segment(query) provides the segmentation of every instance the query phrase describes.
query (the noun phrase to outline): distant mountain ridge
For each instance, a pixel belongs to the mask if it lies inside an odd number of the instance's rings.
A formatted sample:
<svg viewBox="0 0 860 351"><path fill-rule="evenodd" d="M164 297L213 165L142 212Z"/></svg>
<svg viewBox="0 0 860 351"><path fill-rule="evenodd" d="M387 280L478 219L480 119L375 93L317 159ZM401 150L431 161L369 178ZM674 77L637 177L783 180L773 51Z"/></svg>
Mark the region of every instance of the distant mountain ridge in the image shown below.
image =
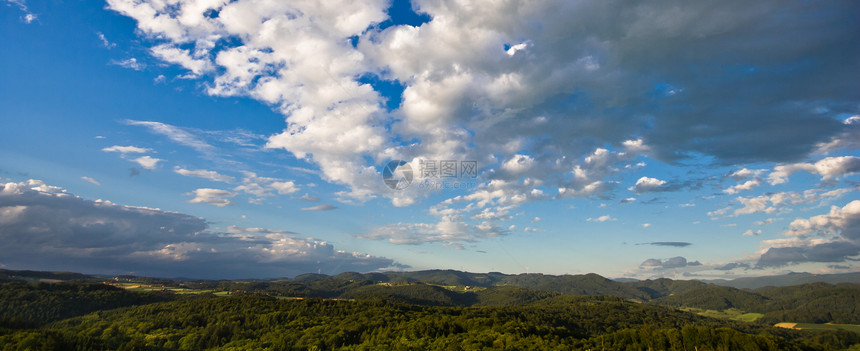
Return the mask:
<svg viewBox="0 0 860 351"><path fill-rule="evenodd" d="M562 295L613 296L624 300L682 308L722 311L733 309L763 314L763 321L791 321L815 323L832 322L860 325L860 286L857 282L860 273L836 275L795 274L720 282L725 284L736 283L744 289L702 281L661 279L618 282L596 274L572 275L520 274L512 275L497 272L474 273L451 270L430 270L410 272L379 272L365 273L347 272L332 276L315 273L304 274L296 277L266 280L177 280L130 276L106 277L88 276L76 273L65 273L0 270L0 278L31 283L60 281L64 278L78 282L99 282L110 280L128 284L153 285L164 289L169 287L243 295L247 294L297 298L347 299L396 302L415 305L438 306L502 306L527 304ZM838 284L821 282L784 286L779 285L812 280L828 280Z"/></svg>
<svg viewBox="0 0 860 351"><path fill-rule="evenodd" d="M72 272L60 272L42 271L20 270L10 270L0 269L0 281L21 279L26 280L42 280L81 281L85 281L92 280L93 276Z"/></svg>
<svg viewBox="0 0 860 351"><path fill-rule="evenodd" d="M441 285L486 287L510 285L539 290L557 291L566 294L599 295L612 295L629 298L640 297L643 291L652 298L683 286L688 287L701 287L702 283L751 290L769 286L778 287L815 283L826 283L830 284L849 283L860 284L860 272L834 274L790 273L782 275L738 278L734 279L706 279L674 280L665 278L642 280L627 278L609 279L594 273L575 275L551 275L538 273L507 274L498 272L474 273L455 270L424 270L403 272L372 272L368 273L346 272L332 276L324 274L308 273L291 278L232 280L239 281L310 282L321 279L335 278L349 281L362 280L390 283L404 283L417 282ZM60 272L0 269L0 280L25 279L71 280L76 281L98 281L105 278L101 275L89 275L72 272ZM192 278L175 278L162 280L192 281L206 281ZM625 285L634 289L621 287ZM619 294L608 294L613 291Z"/></svg>
<svg viewBox="0 0 860 351"><path fill-rule="evenodd" d="M740 289L756 289L768 286L780 287L814 283L826 283L830 284L847 283L860 283L860 272L835 274L814 274L813 273L790 273L783 275L738 278L731 280L718 279L712 280L698 280L703 282Z"/></svg>

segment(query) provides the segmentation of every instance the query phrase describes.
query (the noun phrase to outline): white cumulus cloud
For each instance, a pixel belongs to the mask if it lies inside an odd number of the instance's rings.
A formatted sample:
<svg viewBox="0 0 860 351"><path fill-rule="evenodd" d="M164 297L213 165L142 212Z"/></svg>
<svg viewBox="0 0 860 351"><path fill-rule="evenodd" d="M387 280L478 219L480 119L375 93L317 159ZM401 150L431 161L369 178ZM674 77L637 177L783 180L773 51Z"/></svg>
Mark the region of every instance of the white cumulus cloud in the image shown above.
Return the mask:
<svg viewBox="0 0 860 351"><path fill-rule="evenodd" d="M162 159L154 158L150 156L142 156L130 160L138 164L142 167L149 170L152 170L158 167L157 166L158 162L162 161Z"/></svg>
<svg viewBox="0 0 860 351"><path fill-rule="evenodd" d="M590 222L599 222L616 221L617 219L612 217L609 215L605 215L601 216L592 218L587 218L587 221Z"/></svg>
<svg viewBox="0 0 860 351"><path fill-rule="evenodd" d="M191 194L195 197L188 202L190 203L202 203L222 207L229 205L232 203L228 198L234 197L238 194L236 193L220 189L206 188L195 189Z"/></svg>
<svg viewBox="0 0 860 351"><path fill-rule="evenodd" d="M667 183L666 181L654 178L646 177L642 177L638 179L634 186L630 187L629 190L633 191L639 194L662 191Z"/></svg>

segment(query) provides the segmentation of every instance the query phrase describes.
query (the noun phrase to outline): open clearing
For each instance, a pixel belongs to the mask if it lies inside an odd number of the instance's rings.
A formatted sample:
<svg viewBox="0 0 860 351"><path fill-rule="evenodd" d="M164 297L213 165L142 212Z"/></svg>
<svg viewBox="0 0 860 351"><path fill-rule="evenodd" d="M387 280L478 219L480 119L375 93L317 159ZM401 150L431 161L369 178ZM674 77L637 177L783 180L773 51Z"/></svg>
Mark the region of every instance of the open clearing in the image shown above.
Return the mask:
<svg viewBox="0 0 860 351"><path fill-rule="evenodd" d="M737 309L733 308L722 311L710 310L705 310L697 308L681 308L681 310L708 317L723 319L727 319L748 322L752 322L764 316L760 313L750 313Z"/></svg>
<svg viewBox="0 0 860 351"><path fill-rule="evenodd" d="M775 327L791 329L794 329L797 324L798 323L794 323L782 322L783 323L778 323L774 325Z"/></svg>
<svg viewBox="0 0 860 351"><path fill-rule="evenodd" d="M842 324L836 324L828 323L824 324L806 323L799 323L784 322L773 325L776 327L800 330L821 331L827 331L836 330L840 329L850 331L860 334L860 325Z"/></svg>
<svg viewBox="0 0 860 351"><path fill-rule="evenodd" d="M214 293L217 295L226 295L228 292L215 292L214 290L194 289L190 289L181 287L157 285L125 282L104 282L106 284L122 288L127 290L143 292L148 291L169 291L178 294L193 294Z"/></svg>

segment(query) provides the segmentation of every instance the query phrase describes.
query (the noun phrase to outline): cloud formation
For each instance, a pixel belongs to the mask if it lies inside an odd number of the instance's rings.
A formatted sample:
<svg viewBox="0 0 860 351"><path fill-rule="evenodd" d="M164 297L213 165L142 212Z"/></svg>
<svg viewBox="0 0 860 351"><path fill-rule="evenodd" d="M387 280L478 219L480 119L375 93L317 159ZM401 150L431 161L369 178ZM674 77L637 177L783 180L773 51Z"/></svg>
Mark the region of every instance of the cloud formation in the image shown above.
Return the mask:
<svg viewBox="0 0 860 351"><path fill-rule="evenodd" d="M102 151L109 152L118 152L122 154L133 153L146 153L154 151L148 148L144 148L133 146L122 146L114 145L114 146L103 148Z"/></svg>
<svg viewBox="0 0 860 351"><path fill-rule="evenodd" d="M638 179L634 186L629 189L639 194L643 194L652 192L656 192L665 191L667 182L666 181L648 177L642 177Z"/></svg>
<svg viewBox="0 0 860 351"><path fill-rule="evenodd" d="M244 176L240 185L234 188L235 191L240 191L253 196L249 201L252 203L261 203L265 197L273 196L276 194L283 195L295 193L301 189L294 181L289 181L281 179L268 177L262 177L253 172L243 171Z"/></svg>
<svg viewBox="0 0 860 351"><path fill-rule="evenodd" d="M375 240L386 240L390 243L404 245L416 245L426 243L440 243L458 248L462 248L461 242L475 242L480 239L501 236L509 234L509 230L504 229L488 221L481 222L473 225L448 217L435 224L419 223L400 223L390 224L374 228L366 234L350 234L353 236L364 239Z"/></svg>
<svg viewBox="0 0 860 351"><path fill-rule="evenodd" d="M0 248L1 263L10 266L52 270L60 269L85 272L110 274L127 273L165 277L220 278L257 278L291 276L317 270L331 274L347 271L370 271L391 266L392 260L356 252L338 251L329 243L311 238L301 238L288 231L230 226L225 233L211 231L204 219L180 213L140 207L124 206L101 200L92 201L79 198L60 188L47 185L37 179L26 182L0 184L0 239L4 243Z"/></svg>
<svg viewBox="0 0 860 351"><path fill-rule="evenodd" d="M714 219L725 216L732 217L761 213L771 214L779 212L784 213L792 212L790 206L793 206L818 202L825 204L857 190L857 188L840 188L827 191L824 189L811 189L800 192L788 192L766 193L763 195L747 197L737 196L736 201L742 206L736 207L730 206L706 213ZM768 221L764 221L760 225L769 223Z"/></svg>
<svg viewBox="0 0 860 351"><path fill-rule="evenodd" d="M328 211L337 209L338 207L328 204L323 204L319 205L300 209L306 211Z"/></svg>
<svg viewBox="0 0 860 351"><path fill-rule="evenodd" d="M236 196L237 193L219 189L207 188L202 188L194 190L190 195L195 197L188 202L191 203L202 203L222 207L232 204L232 203L228 198Z"/></svg>
<svg viewBox="0 0 860 351"><path fill-rule="evenodd" d="M752 231L754 230L749 229L743 233L742 236L756 236L762 233L762 230Z"/></svg>
<svg viewBox="0 0 860 351"><path fill-rule="evenodd" d="M137 71L141 71L146 68L146 64L139 61L137 58L132 57L127 59L121 60L111 60L111 64L130 69Z"/></svg>
<svg viewBox="0 0 860 351"><path fill-rule="evenodd" d="M690 266L699 266L702 264L697 261L692 261L688 262L686 258L681 256L674 257L662 260L660 259L648 259L644 261L640 264L640 268L647 269L669 269L682 268Z"/></svg>
<svg viewBox="0 0 860 351"><path fill-rule="evenodd" d="M746 269L750 269L751 267L749 264L736 262L732 262L724 265L713 268L713 269L718 270L727 271L740 268Z"/></svg>
<svg viewBox="0 0 860 351"><path fill-rule="evenodd" d="M321 200L320 198L313 196L310 195L306 193L298 199L310 202L320 202Z"/></svg>
<svg viewBox="0 0 860 351"><path fill-rule="evenodd" d="M606 145L629 156L643 153L669 163L703 154L721 162L777 161L792 162L827 144L828 151L838 147L853 124L822 116L817 109L850 114L859 93L849 88L858 68L846 60L860 53L851 39L857 36L851 2L820 5L766 1L754 7L743 1L679 4L661 1L632 5L622 1L551 1L529 5L480 1L414 1L414 8L430 19L421 25L378 26L387 19L385 1L273 3L261 0L199 2L182 0L168 6L160 1L108 0L108 8L136 20L138 30L153 41L152 56L181 67L206 82L206 93L217 96L248 96L273 106L285 115L285 131L269 138L267 146L286 150L317 165L325 180L348 188L340 196L360 201L383 195L400 205L415 203L416 194L391 194L378 182L379 166L391 159L450 159L479 160L493 169L484 175L495 180L535 176L558 190L558 198L604 196L613 188L614 166L584 178L570 175L590 161L578 162ZM383 98L369 80L402 83L399 108L386 112ZM643 182L637 192L666 190L655 183ZM776 74L791 67L792 75ZM734 192L755 186L750 182Z"/></svg>
<svg viewBox="0 0 860 351"><path fill-rule="evenodd" d="M38 19L37 15L29 11L28 7L25 0L5 0L10 4L16 5L25 15L21 18L25 23L29 24Z"/></svg>
<svg viewBox="0 0 860 351"><path fill-rule="evenodd" d="M138 164L143 168L149 170L153 170L157 168L158 161L159 163L163 159L154 158L150 156L143 156L135 158L130 160Z"/></svg>
<svg viewBox="0 0 860 351"><path fill-rule="evenodd" d="M183 128L159 122L151 121L126 120L125 123L134 126L142 126L147 128L154 133L163 135L175 142L192 148L204 154L210 154L214 151L214 147L206 142L201 138L195 135Z"/></svg>
<svg viewBox="0 0 860 351"><path fill-rule="evenodd" d="M192 170L184 169L178 166L174 167L174 172L181 175L186 176L196 177L218 182L227 182L227 183L235 181L235 178L218 173L218 172L206 170Z"/></svg>
<svg viewBox="0 0 860 351"><path fill-rule="evenodd" d="M680 247L686 247L692 245L692 243L686 242L678 242L672 241L674 242L656 242L640 243L635 245L646 245L659 246Z"/></svg>
<svg viewBox="0 0 860 351"><path fill-rule="evenodd" d="M789 229L783 234L790 238L763 241L762 244L767 246L758 261L757 267L776 267L807 262L842 262L852 259L860 254L860 200L854 200L842 207L832 206L829 213L815 216L805 219L796 219L789 225Z"/></svg>
<svg viewBox="0 0 860 351"><path fill-rule="evenodd" d="M140 154L153 152L153 149L133 146L122 146L114 145L114 146L103 148L102 151L107 152L116 152L120 154L120 157L136 163L145 169L152 170L156 169L159 162L164 160L146 155L133 158L130 158L129 154ZM137 175L133 170L132 175Z"/></svg>
<svg viewBox="0 0 860 351"><path fill-rule="evenodd" d="M651 160L676 165L717 166L780 162L771 172L744 168L726 176L739 182L720 189L736 197L731 206L709 212L712 217L788 213L789 206L835 199L845 192L818 190L740 196L766 184L781 185L797 172L817 173L825 184L860 170L857 157L833 155L813 162L803 162L809 155L839 151L856 144L857 120L836 116L856 115L860 92L853 88L860 69L851 59L860 56L854 2L816 4L767 0L752 6L742 1L700 2L550 1L535 3L513 3L479 0L414 0L414 9L429 18L425 24L383 26L389 1L270 2L265 0L191 1L108 0L108 8L135 20L153 58L182 68L211 96L245 96L267 104L284 116L284 130L267 138L265 147L281 149L316 167L322 180L342 187L336 200L354 204L385 196L395 207L416 205L434 193L416 186L392 192L380 180L380 168L391 159L403 160L417 171L422 160L475 160L481 167L474 187L430 206L427 223L395 223L368 229L356 237L409 244L431 242L456 245L506 233L520 206L529 202L576 198L611 200L638 176L630 190L639 195L701 187L702 181L662 180L637 173ZM274 194L294 194L302 188L293 181L246 173L239 184L224 192L248 194L255 204ZM130 121L212 157L215 148L187 129L151 121ZM199 198L195 192L195 201L225 206L229 196ZM396 94L384 93L380 85L398 86ZM607 214L587 221L604 222L615 219Z"/></svg>
<svg viewBox="0 0 860 351"><path fill-rule="evenodd" d="M775 167L773 172L768 175L769 182L773 185L785 183L790 175L797 172L802 171L820 175L823 181L827 181L855 173L860 172L860 157L850 156L842 156L838 157L828 157L817 161L813 163L799 163L779 165Z"/></svg>
<svg viewBox="0 0 860 351"><path fill-rule="evenodd" d="M609 215L604 215L597 217L589 218L585 219L589 222L599 222L616 221L617 219L612 217Z"/></svg>
<svg viewBox="0 0 860 351"><path fill-rule="evenodd" d="M90 177L84 176L80 178L92 184L99 186L101 186L101 183L98 181Z"/></svg>

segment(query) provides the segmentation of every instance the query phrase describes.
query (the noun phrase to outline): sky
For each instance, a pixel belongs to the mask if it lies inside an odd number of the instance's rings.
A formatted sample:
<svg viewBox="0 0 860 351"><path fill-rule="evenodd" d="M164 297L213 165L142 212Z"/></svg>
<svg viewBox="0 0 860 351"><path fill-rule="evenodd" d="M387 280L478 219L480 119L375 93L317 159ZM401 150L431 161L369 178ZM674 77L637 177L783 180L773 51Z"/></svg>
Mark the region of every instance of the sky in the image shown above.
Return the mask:
<svg viewBox="0 0 860 351"><path fill-rule="evenodd" d="M860 271L860 89L857 84L860 73L860 3L853 1L595 1L373 0L365 1L165 0L47 1L0 0L0 227L0 268L216 279L293 277L297 274L442 269L482 272L566 274L596 273L613 278L715 279L803 272L826 274Z"/></svg>

